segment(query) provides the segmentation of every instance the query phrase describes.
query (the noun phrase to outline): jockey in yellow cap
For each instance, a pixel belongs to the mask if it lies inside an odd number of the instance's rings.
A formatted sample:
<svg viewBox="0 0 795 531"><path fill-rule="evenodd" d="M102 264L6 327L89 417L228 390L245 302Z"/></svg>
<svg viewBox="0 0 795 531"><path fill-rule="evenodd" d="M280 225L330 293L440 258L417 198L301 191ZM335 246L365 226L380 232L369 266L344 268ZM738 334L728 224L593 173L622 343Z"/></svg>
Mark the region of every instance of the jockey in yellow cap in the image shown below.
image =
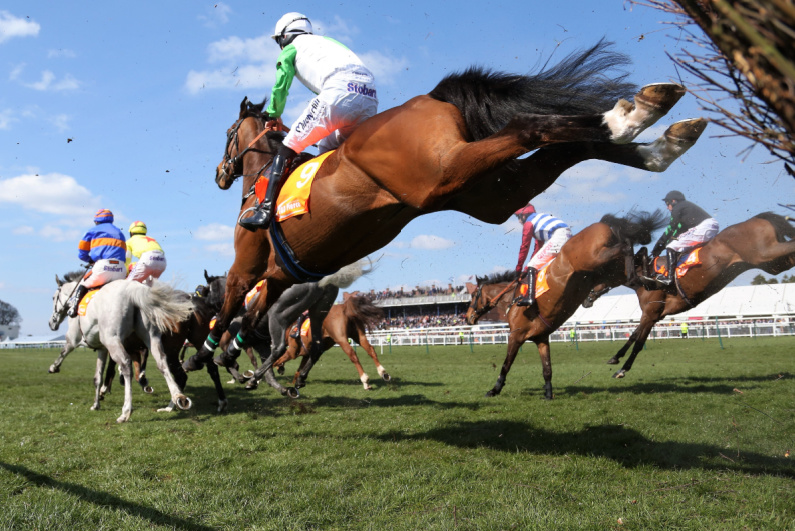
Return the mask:
<svg viewBox="0 0 795 531"><path fill-rule="evenodd" d="M147 228L144 222L136 221L129 226L130 237L127 243L126 265L130 271L127 280L140 282L149 286L153 280L159 278L165 270L167 265L165 255L161 247L155 239L147 236ZM138 259L135 263L131 262L134 257Z"/></svg>

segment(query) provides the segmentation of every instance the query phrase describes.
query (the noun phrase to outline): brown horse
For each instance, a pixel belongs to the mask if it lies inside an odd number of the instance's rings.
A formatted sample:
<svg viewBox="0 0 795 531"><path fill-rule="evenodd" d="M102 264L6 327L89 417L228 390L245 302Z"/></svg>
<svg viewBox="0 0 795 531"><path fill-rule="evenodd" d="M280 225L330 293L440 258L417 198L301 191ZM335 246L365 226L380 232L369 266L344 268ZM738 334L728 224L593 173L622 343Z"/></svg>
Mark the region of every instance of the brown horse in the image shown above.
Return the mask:
<svg viewBox="0 0 795 531"><path fill-rule="evenodd" d="M791 219L767 211L741 223L727 227L701 248L699 255L701 264L690 268L685 275L676 279L676 293L659 290L648 290L636 279L627 285L636 290L642 312L640 322L625 344L607 363L616 365L634 343L632 353L619 371L614 374L614 378L623 378L630 369L637 355L643 347L654 325L665 317L691 309L718 292L741 273L756 267L774 276L795 266L795 229L790 223ZM641 250L635 262L638 275L643 274L640 256L645 250ZM596 289L602 293L607 290Z"/></svg>
<svg viewBox="0 0 795 531"><path fill-rule="evenodd" d="M359 296L351 296L342 303L333 305L323 323L322 330L322 352L326 351L336 344L340 346L344 352L355 366L359 375L359 379L367 391L372 389L369 383L369 377L364 370L355 351L348 341L349 338L358 343L373 360L380 376L386 381L390 381L391 377L382 366L374 348L369 342L366 335L366 329L374 329L384 316L382 309L372 303L368 298ZM304 335L295 338L290 335L293 327L289 327L286 335L288 344L287 352L272 364L278 370L279 374L283 374L285 363L299 356L304 356L294 378L294 383L298 380L312 341L311 329Z"/></svg>
<svg viewBox="0 0 795 531"><path fill-rule="evenodd" d="M660 210L653 213L630 213L625 219L606 214L600 222L587 227L567 241L545 271L549 289L538 296L535 304L529 307L511 305L516 281L488 284L480 282L467 312L467 323L473 326L481 315L498 306L507 307L507 313L500 313L509 324L509 334L507 355L495 386L485 395L492 397L500 393L506 382L506 377L522 344L529 340L536 343L541 360L544 380L544 397L552 400L551 367L549 337L571 316L595 285L617 286L626 282L632 270L633 245L649 243L652 232L664 226L667 221Z"/></svg>
<svg viewBox="0 0 795 531"><path fill-rule="evenodd" d="M652 171L662 171L694 144L707 123L701 118L672 124L660 138L648 144L631 143L635 137L669 111L684 93L682 86L668 83L645 86L635 95L633 104L624 99L633 89L623 74L609 75L629 62L625 56L610 51L608 43L601 43L533 76L510 75L474 69L448 76L427 95L419 96L366 120L322 165L312 183L311 211L253 233L237 226L234 235L236 255L228 276L226 299L215 328L198 353L184 363L186 370L195 370L211 359L222 335L241 306L245 294L259 279L268 278L267 287L243 319L239 337L219 358L224 365L232 366L248 333L287 287L295 283L318 279L385 246L416 216L453 209L488 223L501 223L531 198L547 189L565 170L585 160L598 159ZM229 130L223 159L216 171L216 184L227 190L236 178L244 176L242 210L253 206L255 198L247 191L269 165L281 136L269 130L270 117L262 113L263 104L253 105L244 98L238 118ZM271 364L262 364L255 377L261 377ZM309 370L315 360L310 358L304 370Z"/></svg>

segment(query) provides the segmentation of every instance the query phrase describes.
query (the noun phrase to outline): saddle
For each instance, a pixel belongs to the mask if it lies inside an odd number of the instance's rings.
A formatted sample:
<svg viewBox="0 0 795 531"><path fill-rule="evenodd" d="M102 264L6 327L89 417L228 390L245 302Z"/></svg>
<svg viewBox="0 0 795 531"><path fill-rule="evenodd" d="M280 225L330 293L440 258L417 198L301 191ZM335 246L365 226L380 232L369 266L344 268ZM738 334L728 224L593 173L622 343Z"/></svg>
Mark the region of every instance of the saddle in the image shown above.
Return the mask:
<svg viewBox="0 0 795 531"><path fill-rule="evenodd" d="M698 246L686 249L678 256L675 266L675 281L667 286L661 286L655 283L646 281L641 278L641 281L648 290L657 290L661 289L668 293L677 294L679 290L677 286L679 280L686 275L689 270L693 267L701 264L700 252L703 245ZM667 266L667 257L661 256L650 259L647 249L644 247L639 250L637 257L642 260L642 277L652 278L658 275L668 276L669 272Z"/></svg>
<svg viewBox="0 0 795 531"><path fill-rule="evenodd" d="M98 292L101 287L97 287L89 290L81 299L78 304L78 316L86 316L88 306L91 301L96 293Z"/></svg>

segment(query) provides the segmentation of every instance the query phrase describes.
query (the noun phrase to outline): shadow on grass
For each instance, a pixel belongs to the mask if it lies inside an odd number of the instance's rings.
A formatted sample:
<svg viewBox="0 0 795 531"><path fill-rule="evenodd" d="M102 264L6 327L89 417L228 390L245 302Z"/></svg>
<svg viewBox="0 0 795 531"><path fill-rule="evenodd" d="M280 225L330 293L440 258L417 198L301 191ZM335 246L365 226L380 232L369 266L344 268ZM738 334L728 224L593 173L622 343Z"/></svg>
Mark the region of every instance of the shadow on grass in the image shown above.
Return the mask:
<svg viewBox="0 0 795 531"><path fill-rule="evenodd" d="M789 377L787 373L756 376L743 376L733 377L729 376L707 377L669 377L650 382L631 383L631 373L627 373L626 377L620 381L611 378L612 384L607 384L603 386L589 385L577 385L561 386L567 394L575 394L584 393L589 394L602 392L611 393L632 393L639 394L662 393L673 393L692 394L709 393L725 395L733 393L735 388L741 384L768 383ZM743 390L758 389L758 385L743 386Z"/></svg>
<svg viewBox="0 0 795 531"><path fill-rule="evenodd" d="M38 487L45 487L59 490L77 497L102 509L108 508L121 510L126 513L151 522L153 524L164 525L175 529L206 530L210 531L214 528L198 524L193 521L175 517L164 513L156 509L129 502L115 496L102 492L90 489L78 484L59 481L49 476L43 475L21 466L0 462L0 467L12 473L22 476Z"/></svg>
<svg viewBox="0 0 795 531"><path fill-rule="evenodd" d="M487 421L461 422L414 434L397 431L388 432L378 437L386 442L421 440L434 440L450 446L462 448L485 448L512 453L519 452L542 455L576 455L607 458L629 468L650 465L667 469L698 468L708 470L734 470L749 474L782 476L795 480L795 467L787 460L750 452L729 456L723 454L724 448L706 444L679 442L657 442L647 438L637 431L621 425L610 424L591 426L572 432L553 432L521 422L493 420Z"/></svg>

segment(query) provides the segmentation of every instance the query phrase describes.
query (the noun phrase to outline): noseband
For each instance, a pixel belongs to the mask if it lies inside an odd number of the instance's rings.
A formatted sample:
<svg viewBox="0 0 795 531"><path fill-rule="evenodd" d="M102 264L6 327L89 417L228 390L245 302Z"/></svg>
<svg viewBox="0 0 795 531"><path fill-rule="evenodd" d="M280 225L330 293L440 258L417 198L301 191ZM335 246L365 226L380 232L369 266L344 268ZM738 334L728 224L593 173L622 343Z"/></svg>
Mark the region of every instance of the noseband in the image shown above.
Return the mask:
<svg viewBox="0 0 795 531"><path fill-rule="evenodd" d="M227 139L222 167L223 175L216 176L216 184L222 176L231 177L232 182L245 175L242 173L236 173L235 169L246 153L251 152L271 155L275 154L271 151L261 149L254 147L257 142L266 135L266 133L276 129L268 126L267 121L264 125L261 132L241 151L239 149L239 129L243 122L249 117L257 119L255 116L247 116L238 119L229 131L227 135ZM272 158L260 168L256 175L262 174L267 167L272 163ZM233 143L237 153L233 158L230 154L230 148ZM226 167L231 167L232 171L231 175L227 170Z"/></svg>
<svg viewBox="0 0 795 531"><path fill-rule="evenodd" d="M517 283L518 279L517 279L510 282L503 290L490 300L487 301L482 308L478 308L477 305L481 298L483 285L479 285L476 290L469 307L474 312L475 317L479 318L486 313L496 307L496 301L498 301Z"/></svg>

